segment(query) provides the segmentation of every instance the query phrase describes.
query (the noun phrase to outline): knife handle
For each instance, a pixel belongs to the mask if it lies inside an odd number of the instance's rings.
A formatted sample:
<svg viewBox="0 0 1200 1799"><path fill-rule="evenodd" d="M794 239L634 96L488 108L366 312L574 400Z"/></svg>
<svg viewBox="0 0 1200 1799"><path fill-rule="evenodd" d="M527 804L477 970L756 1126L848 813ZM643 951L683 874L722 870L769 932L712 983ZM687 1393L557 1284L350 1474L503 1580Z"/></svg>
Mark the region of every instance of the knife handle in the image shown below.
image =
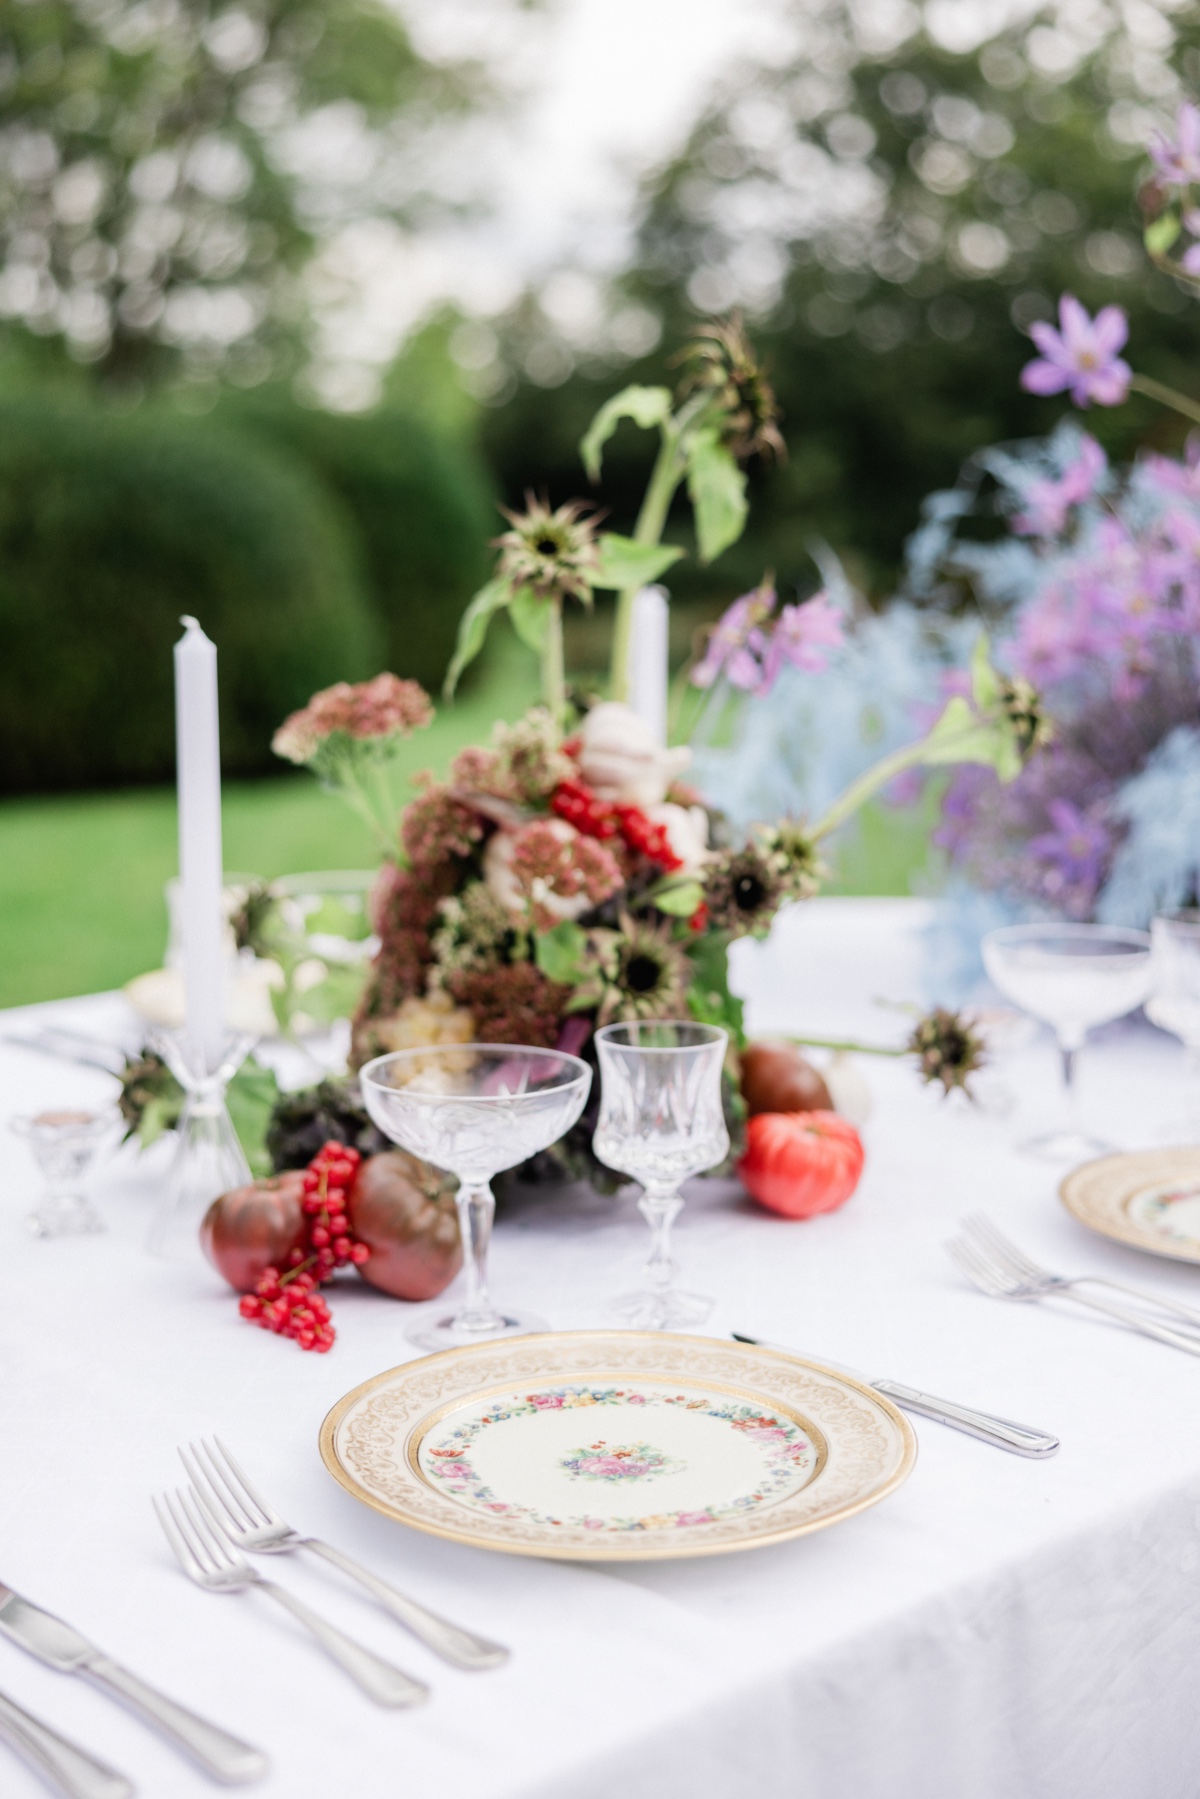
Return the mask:
<svg viewBox="0 0 1200 1799"><path fill-rule="evenodd" d="M82 1665L79 1671L126 1702L147 1719L212 1778L226 1784L245 1784L261 1778L269 1771L269 1760L263 1753L190 1711L104 1655L96 1655Z"/></svg>
<svg viewBox="0 0 1200 1799"><path fill-rule="evenodd" d="M67 1799L132 1799L136 1789L127 1778L55 1731L0 1693L0 1734L16 1749Z"/></svg>
<svg viewBox="0 0 1200 1799"><path fill-rule="evenodd" d="M878 1391L906 1410L927 1417L1013 1453L1035 1458L1042 1458L1055 1454L1061 1441L1053 1435L950 1402L888 1380L874 1380L871 1384Z"/></svg>

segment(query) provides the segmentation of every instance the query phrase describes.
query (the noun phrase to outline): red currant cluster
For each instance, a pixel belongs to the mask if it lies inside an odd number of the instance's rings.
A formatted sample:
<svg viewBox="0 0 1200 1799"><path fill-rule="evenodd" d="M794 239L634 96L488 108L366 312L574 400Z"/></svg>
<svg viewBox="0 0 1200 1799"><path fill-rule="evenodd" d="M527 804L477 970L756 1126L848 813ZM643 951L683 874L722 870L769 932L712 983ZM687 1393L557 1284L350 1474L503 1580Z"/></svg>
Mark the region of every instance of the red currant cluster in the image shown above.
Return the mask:
<svg viewBox="0 0 1200 1799"><path fill-rule="evenodd" d="M683 864L671 847L666 827L653 821L639 808L633 805L604 803L581 781L569 779L559 783L551 799L552 810L583 834L602 840L609 839L619 834L630 849L652 861L668 873L679 869Z"/></svg>
<svg viewBox="0 0 1200 1799"><path fill-rule="evenodd" d="M310 1163L305 1173L303 1209L310 1222L308 1236L313 1254L306 1259L302 1251L292 1251L292 1258L298 1264L312 1262L318 1281L324 1281L339 1267L351 1264L360 1265L369 1258L369 1249L354 1240L346 1215L348 1192L362 1159L358 1150L334 1141L326 1143Z"/></svg>
<svg viewBox="0 0 1200 1799"><path fill-rule="evenodd" d="M298 1268L281 1275L277 1269L268 1268L260 1278L253 1294L243 1295L239 1303L240 1316L270 1331L295 1340L302 1349L325 1353L332 1347L335 1337L328 1306L317 1290L316 1275Z"/></svg>
<svg viewBox="0 0 1200 1799"><path fill-rule="evenodd" d="M303 1209L307 1221L306 1244L289 1252L287 1272L268 1266L256 1284L254 1292L243 1296L238 1306L242 1317L297 1342L302 1349L326 1353L336 1339L329 1308L317 1290L340 1267L363 1264L369 1257L369 1248L354 1239L346 1213L348 1193L363 1157L355 1149L330 1140L321 1149L305 1171Z"/></svg>

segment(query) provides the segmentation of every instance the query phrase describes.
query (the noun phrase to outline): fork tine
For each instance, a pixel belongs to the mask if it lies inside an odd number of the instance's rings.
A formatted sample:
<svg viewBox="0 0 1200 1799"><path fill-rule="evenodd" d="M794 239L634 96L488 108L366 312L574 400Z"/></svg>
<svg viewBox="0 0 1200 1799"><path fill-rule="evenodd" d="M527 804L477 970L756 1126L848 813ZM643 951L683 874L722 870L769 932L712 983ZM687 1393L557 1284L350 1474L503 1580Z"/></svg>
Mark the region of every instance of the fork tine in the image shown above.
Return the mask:
<svg viewBox="0 0 1200 1799"><path fill-rule="evenodd" d="M193 1554L189 1544L176 1523L169 1493L152 1497L153 1508L171 1549L186 1575L193 1580L199 1580L203 1572L202 1567Z"/></svg>
<svg viewBox="0 0 1200 1799"><path fill-rule="evenodd" d="M986 1215L974 1212L963 1220L963 1226L979 1243L1012 1268L1017 1275L1024 1279L1035 1280L1045 1277L1047 1271L1036 1264L994 1225Z"/></svg>
<svg viewBox="0 0 1200 1799"><path fill-rule="evenodd" d="M973 1243L963 1237L946 1241L945 1246L949 1255L959 1269L973 1285L992 1296L1000 1296L1009 1290L993 1266L978 1253Z"/></svg>
<svg viewBox="0 0 1200 1799"><path fill-rule="evenodd" d="M178 1447L178 1453L188 1475L193 1489L207 1501L211 1501L210 1510L225 1530L236 1534L252 1526L253 1521L229 1491L227 1482L220 1479L219 1470L214 1472L200 1442Z"/></svg>
<svg viewBox="0 0 1200 1799"><path fill-rule="evenodd" d="M220 1563L213 1555L203 1534L198 1532L186 1504L182 1490L176 1489L163 1495L165 1503L179 1533L188 1547L190 1553L199 1570L199 1578L204 1579L219 1571Z"/></svg>
<svg viewBox="0 0 1200 1799"><path fill-rule="evenodd" d="M210 1477L210 1485L217 1481L244 1522L243 1527L253 1529L259 1528L265 1520L260 1508L249 1494L244 1491L236 1477L226 1465L215 1441L204 1440L198 1446Z"/></svg>
<svg viewBox="0 0 1200 1799"><path fill-rule="evenodd" d="M249 1480L229 1450L220 1439L213 1436L212 1443L246 1498L256 1506L266 1524L281 1524L285 1521L275 1512Z"/></svg>
<svg viewBox="0 0 1200 1799"><path fill-rule="evenodd" d="M223 1531L201 1492L190 1487L186 1493L180 1491L178 1497L195 1531L206 1546L210 1560L217 1569L225 1572L246 1570L249 1574L248 1567Z"/></svg>

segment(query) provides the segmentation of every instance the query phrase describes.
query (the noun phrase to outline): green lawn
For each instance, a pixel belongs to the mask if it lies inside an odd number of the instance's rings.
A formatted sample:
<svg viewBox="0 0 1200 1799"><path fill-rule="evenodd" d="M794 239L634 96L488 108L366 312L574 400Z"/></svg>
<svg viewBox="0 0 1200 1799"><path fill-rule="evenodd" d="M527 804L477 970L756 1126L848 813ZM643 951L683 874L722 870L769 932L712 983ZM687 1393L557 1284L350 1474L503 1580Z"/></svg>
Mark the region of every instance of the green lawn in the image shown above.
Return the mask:
<svg viewBox="0 0 1200 1799"><path fill-rule="evenodd" d="M0 1005L14 1005L110 988L160 964L167 934L163 887L177 867L175 795L167 788L0 802ZM303 870L370 867L375 859L365 827L337 798L323 793L307 774L225 785L223 809L226 869L271 877ZM506 645L475 689L460 704L440 710L432 728L412 740L405 772L444 767L460 746L487 738L495 718L513 718L535 697L532 661ZM914 813L868 812L842 847L831 892L904 893L925 864L928 820Z"/></svg>

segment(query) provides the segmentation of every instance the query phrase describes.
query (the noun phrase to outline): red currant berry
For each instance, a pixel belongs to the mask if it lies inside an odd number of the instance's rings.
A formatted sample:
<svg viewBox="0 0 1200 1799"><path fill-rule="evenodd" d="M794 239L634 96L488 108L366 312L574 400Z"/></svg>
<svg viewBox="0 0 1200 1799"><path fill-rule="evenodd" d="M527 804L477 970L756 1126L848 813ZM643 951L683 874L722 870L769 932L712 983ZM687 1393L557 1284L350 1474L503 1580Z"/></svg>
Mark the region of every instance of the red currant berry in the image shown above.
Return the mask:
<svg viewBox="0 0 1200 1799"><path fill-rule="evenodd" d="M370 1251L366 1244L356 1242L352 1246L350 1252L350 1260L354 1265L362 1267L370 1258Z"/></svg>

